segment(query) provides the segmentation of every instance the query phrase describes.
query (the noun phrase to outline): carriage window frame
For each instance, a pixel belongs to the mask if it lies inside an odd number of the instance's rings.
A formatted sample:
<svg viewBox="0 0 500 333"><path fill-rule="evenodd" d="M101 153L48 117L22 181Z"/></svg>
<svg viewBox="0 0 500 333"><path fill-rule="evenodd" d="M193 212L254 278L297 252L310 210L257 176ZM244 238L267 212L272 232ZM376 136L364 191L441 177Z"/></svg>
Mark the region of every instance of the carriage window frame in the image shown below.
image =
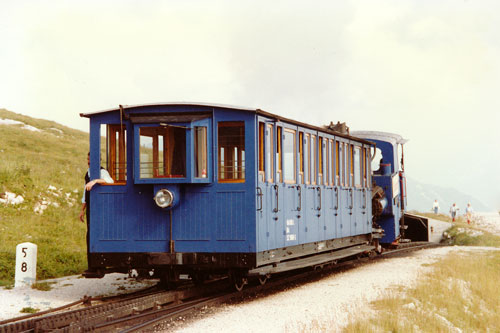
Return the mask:
<svg viewBox="0 0 500 333"><path fill-rule="evenodd" d="M349 168L350 172L349 181L349 185L350 187L354 187L354 146L353 144L349 144Z"/></svg>
<svg viewBox="0 0 500 333"><path fill-rule="evenodd" d="M213 156L212 145L212 119L208 117L200 120L194 120L190 122L149 123L133 123L134 143L133 163L134 175L133 179L135 184L167 184L190 183L211 183L214 177L212 170L213 166L212 161ZM186 161L185 172L185 177L178 177L140 178L140 127L158 127L160 126L184 127L186 131L185 144L185 157ZM197 158L196 153L195 132L197 127L206 127L206 150L206 177L197 177L196 172L196 166Z"/></svg>
<svg viewBox="0 0 500 333"><path fill-rule="evenodd" d="M312 134L311 137L311 159L312 163L311 172L311 184L316 186L317 182L318 172L317 168L318 156L318 142L317 135Z"/></svg>
<svg viewBox="0 0 500 333"><path fill-rule="evenodd" d="M346 170L346 174L347 180L346 180L348 188L349 187L353 187L353 181L352 183L353 177L353 172L352 165L353 167L352 160L353 155L352 148L352 144L348 143L346 143L346 163L347 161Z"/></svg>
<svg viewBox="0 0 500 333"><path fill-rule="evenodd" d="M366 147L362 147L362 165L363 185L361 186L366 187L367 187L367 149Z"/></svg>
<svg viewBox="0 0 500 333"><path fill-rule="evenodd" d="M296 135L297 131L293 129L288 128L284 127L283 129L282 140L283 138L282 145L282 154L283 168L282 172L283 176L283 182L289 184L295 184L297 181L297 140ZM293 149L291 153L292 155L290 160L286 155L290 152L286 149L290 147ZM293 140L292 144L293 145L289 146L288 141L287 134L290 135ZM292 170L292 178L288 178L289 174L289 168L293 169Z"/></svg>
<svg viewBox="0 0 500 333"><path fill-rule="evenodd" d="M184 123L168 124L163 125L158 123L153 124L140 124L137 128L136 134L138 135L137 146L137 157L138 168L136 169L137 177L142 180L151 179L188 179L188 169L187 164L188 156L187 152L189 147L188 140L189 133L188 128L189 124ZM160 136L159 134L149 136L147 133L142 134L148 130L160 132L162 129L166 130L166 135L175 135L174 131L184 131L184 142L180 141L184 148L184 164L183 168L182 173L172 175L172 171L166 171L171 167L179 164L180 158L176 157L174 160L174 150L170 153L168 152L170 147L164 137L165 135ZM147 138L151 138L152 159L151 176L144 175L142 163L148 163L142 160L142 155L143 150L142 145L142 138ZM168 164L165 160L168 154L171 155L171 160ZM170 175L165 174L170 173Z"/></svg>
<svg viewBox="0 0 500 333"><path fill-rule="evenodd" d="M336 140L335 143L335 167L335 184L333 185L340 186L341 184L341 179L340 175L341 171L340 164L340 142Z"/></svg>
<svg viewBox="0 0 500 333"><path fill-rule="evenodd" d="M346 143L342 142L340 144L340 172L341 186L344 187L346 186L346 176L345 178L346 170L346 163L345 144Z"/></svg>
<svg viewBox="0 0 500 333"><path fill-rule="evenodd" d="M209 167L208 162L208 152L209 148L208 143L208 137L209 135L207 126L193 126L193 144L194 164L194 179L201 179L208 178L208 171Z"/></svg>
<svg viewBox="0 0 500 333"><path fill-rule="evenodd" d="M265 130L266 132L265 123L263 122L258 122L258 177L260 182L264 182L265 180L265 152L264 154L265 149L264 144L265 146Z"/></svg>
<svg viewBox="0 0 500 333"><path fill-rule="evenodd" d="M309 133L305 133L305 184L308 184L307 185L311 183L311 136Z"/></svg>
<svg viewBox="0 0 500 333"><path fill-rule="evenodd" d="M329 169L328 171L329 163L329 152L328 150L329 146L329 142L328 138L325 137L324 140L324 146L323 150L324 158L324 165L323 184L326 186L330 185L329 184Z"/></svg>
<svg viewBox="0 0 500 333"><path fill-rule="evenodd" d="M246 180L246 146L245 142L246 134L246 126L245 121L219 121L217 124L217 165L218 183L244 183ZM233 152L233 160L230 159L226 160L226 156L222 156L221 143L221 136L220 129L225 127L240 127L242 132L239 138L240 145L244 149L238 149L235 146ZM236 178L222 178L223 172L225 177L226 171L222 169L221 162L224 162L224 167L226 167L226 161L232 162L237 164L236 171L228 172L228 175L236 175ZM224 161L221 159L224 158Z"/></svg>
<svg viewBox="0 0 500 333"><path fill-rule="evenodd" d="M103 185L126 185L128 176L127 169L127 129L125 124L101 124L101 126L105 126L105 150L106 162L105 160L106 169L110 175L114 182L112 183L106 183Z"/></svg>
<svg viewBox="0 0 500 333"><path fill-rule="evenodd" d="M317 162L318 168L318 175L317 182L320 186L321 185L323 184L324 170L324 152L323 147L324 141L323 137L318 135L318 142L317 140L318 148L318 164Z"/></svg>
<svg viewBox="0 0 500 333"><path fill-rule="evenodd" d="M266 124L265 129L265 150L264 154L265 158L265 178L266 182L270 183L274 183L274 152L273 154L274 148L274 126L271 124Z"/></svg>
<svg viewBox="0 0 500 333"><path fill-rule="evenodd" d="M362 163L362 150L361 146L353 145L353 153L352 151L353 157L353 186L357 188L359 188L363 187L363 180L364 182Z"/></svg>
<svg viewBox="0 0 500 333"><path fill-rule="evenodd" d="M283 182L283 177L282 146L282 133L283 131L282 126L277 126L276 129L276 152L275 156L276 166L276 181L280 183Z"/></svg>
<svg viewBox="0 0 500 333"><path fill-rule="evenodd" d="M366 150L366 187L370 188L372 183L372 177L371 158L371 151L372 151L370 147L367 147Z"/></svg>
<svg viewBox="0 0 500 333"><path fill-rule="evenodd" d="M305 173L304 166L305 161L304 156L304 133L303 131L299 131L298 142L299 166L299 170L298 174L299 176L298 183L304 184L305 182L304 171Z"/></svg>
<svg viewBox="0 0 500 333"><path fill-rule="evenodd" d="M329 169L329 177L330 175L329 182L330 186L335 186L335 142L333 139L329 139L329 164L330 162Z"/></svg>

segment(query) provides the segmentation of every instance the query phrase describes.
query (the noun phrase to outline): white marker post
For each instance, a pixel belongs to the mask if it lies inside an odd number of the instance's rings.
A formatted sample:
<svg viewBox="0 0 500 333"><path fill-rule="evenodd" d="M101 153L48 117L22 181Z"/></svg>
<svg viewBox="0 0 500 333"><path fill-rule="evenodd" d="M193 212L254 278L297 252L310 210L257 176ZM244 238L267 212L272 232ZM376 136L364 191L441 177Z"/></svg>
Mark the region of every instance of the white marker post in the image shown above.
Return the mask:
<svg viewBox="0 0 500 333"><path fill-rule="evenodd" d="M27 242L25 243L21 243L16 246L16 256L15 279L15 287L28 286L36 281L36 274L37 252L37 245Z"/></svg>

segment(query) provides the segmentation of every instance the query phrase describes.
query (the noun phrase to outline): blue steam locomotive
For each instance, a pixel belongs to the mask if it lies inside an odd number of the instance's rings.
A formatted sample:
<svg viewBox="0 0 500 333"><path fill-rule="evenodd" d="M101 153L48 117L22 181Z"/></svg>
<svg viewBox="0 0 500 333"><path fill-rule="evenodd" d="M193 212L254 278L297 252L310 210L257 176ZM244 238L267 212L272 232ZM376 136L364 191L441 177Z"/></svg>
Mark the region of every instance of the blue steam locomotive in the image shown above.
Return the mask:
<svg viewBox="0 0 500 333"><path fill-rule="evenodd" d="M151 274L173 285L181 275L188 275L196 282L203 281L209 274L229 274L237 289L241 289L249 277L258 277L262 284L270 274L302 267L319 265L380 249L380 244L390 244L400 241L406 203L404 172L399 170L397 147L405 142L400 136L385 133L365 132L353 135L327 127L318 127L288 119L262 110L213 104L187 103L167 103L163 104L130 106L80 115L90 119L90 178L98 178L101 166L108 170L115 183L98 185L91 190L90 223L90 266L101 275L110 272L126 272L134 269L141 273ZM382 151L383 161L377 173L371 170L372 151L376 146Z"/></svg>

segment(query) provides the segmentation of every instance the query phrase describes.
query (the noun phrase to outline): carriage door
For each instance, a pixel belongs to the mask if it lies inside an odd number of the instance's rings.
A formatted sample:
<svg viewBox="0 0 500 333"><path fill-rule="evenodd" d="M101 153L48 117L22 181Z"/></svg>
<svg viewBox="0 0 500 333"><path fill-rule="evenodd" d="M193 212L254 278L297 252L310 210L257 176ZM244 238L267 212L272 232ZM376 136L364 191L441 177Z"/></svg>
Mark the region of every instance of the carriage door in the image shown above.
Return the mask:
<svg viewBox="0 0 500 333"><path fill-rule="evenodd" d="M284 198L283 203L284 227L283 231L285 238L285 246L296 245L298 244L298 232L299 216L301 201L301 189L297 184L297 132L296 128L290 128L284 127L282 134L282 162L283 184L283 194Z"/></svg>
<svg viewBox="0 0 500 333"><path fill-rule="evenodd" d="M259 146L258 157L259 162L258 169L258 179L256 193L256 204L258 228L257 230L258 238L257 250L262 251L275 248L275 235L274 220L272 215L275 208L271 199L275 196L274 179L275 175L274 170L274 124L265 122L259 122L258 129Z"/></svg>
<svg viewBox="0 0 500 333"><path fill-rule="evenodd" d="M351 149L353 177L354 196L353 211L353 234L358 235L363 233L365 224L363 220L365 214L364 210L366 209L365 204L365 194L363 186L363 180L361 158L361 147L351 145Z"/></svg>
<svg viewBox="0 0 500 333"><path fill-rule="evenodd" d="M345 237L350 236L350 224L351 210L350 203L352 202L350 199L351 192L349 191L348 184L349 177L348 172L348 155L346 152L348 146L345 142L340 142L339 150L340 166L340 215L340 224L338 225L340 228L340 233L336 234Z"/></svg>
<svg viewBox="0 0 500 333"><path fill-rule="evenodd" d="M306 134L307 141L306 148L306 155L308 173L306 179L306 184L304 194L306 210L305 213L305 223L301 227L305 233L305 239L300 243L310 243L318 240L318 234L319 226L318 221L321 214L321 203L319 200L321 197L321 190L317 182L317 170L318 154L317 135L311 133Z"/></svg>

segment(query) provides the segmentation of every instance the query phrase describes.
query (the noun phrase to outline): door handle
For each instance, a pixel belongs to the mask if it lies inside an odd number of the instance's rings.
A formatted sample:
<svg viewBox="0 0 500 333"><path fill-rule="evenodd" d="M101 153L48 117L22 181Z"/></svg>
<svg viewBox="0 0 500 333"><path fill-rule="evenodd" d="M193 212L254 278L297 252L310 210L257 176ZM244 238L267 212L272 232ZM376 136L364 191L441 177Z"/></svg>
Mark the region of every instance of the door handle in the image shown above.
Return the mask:
<svg viewBox="0 0 500 333"><path fill-rule="evenodd" d="M260 205L259 206L257 209L257 211L262 211L263 205L262 197L263 197L262 189L259 187L257 187L257 196L259 200Z"/></svg>
<svg viewBox="0 0 500 333"><path fill-rule="evenodd" d="M274 213L275 211L275 213L279 211L279 196L278 185L273 185L274 191L275 189L275 194L276 206L273 210Z"/></svg>
<svg viewBox="0 0 500 333"><path fill-rule="evenodd" d="M350 197L350 205L349 207L350 211L350 215L352 215L353 203L353 192L352 188L349 189Z"/></svg>
<svg viewBox="0 0 500 333"><path fill-rule="evenodd" d="M300 213L301 209L301 200L302 202L301 186L299 185L297 185L298 196L299 202L298 200L299 206L298 205L297 209Z"/></svg>
<svg viewBox="0 0 500 333"><path fill-rule="evenodd" d="M321 198L322 192L321 194L321 189L322 188L318 187L316 189L318 193L319 203L319 207L318 205L317 209L319 212L322 208L321 203Z"/></svg>

